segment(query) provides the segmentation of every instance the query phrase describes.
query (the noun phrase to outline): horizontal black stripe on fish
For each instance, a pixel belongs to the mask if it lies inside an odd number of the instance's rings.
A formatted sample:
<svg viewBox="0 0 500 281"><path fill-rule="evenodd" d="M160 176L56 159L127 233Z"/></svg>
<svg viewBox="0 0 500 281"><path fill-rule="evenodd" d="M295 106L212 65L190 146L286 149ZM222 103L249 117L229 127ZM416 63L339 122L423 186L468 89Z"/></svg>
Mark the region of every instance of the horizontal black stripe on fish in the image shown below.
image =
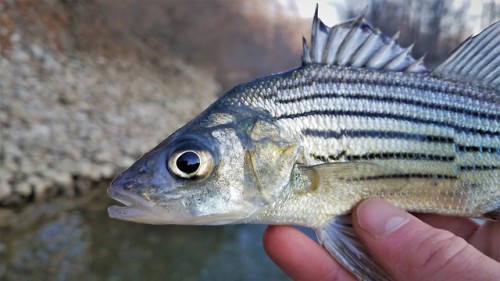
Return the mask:
<svg viewBox="0 0 500 281"><path fill-rule="evenodd" d="M333 93L319 93L315 94L305 95L296 98L286 99L281 98L274 101L284 104L293 103L298 103L310 100L326 98L348 98L354 100L362 100L380 102L396 103L419 107L427 109L439 110L461 114L472 117L482 118L492 120L500 120L500 115L498 114L483 112L477 110L473 110L457 106L452 106L444 104L433 103L428 101L424 101L407 98L388 97L386 96L369 95L360 93L345 93L341 94Z"/></svg>
<svg viewBox="0 0 500 281"><path fill-rule="evenodd" d="M306 87L314 85L318 85L339 84L339 83L388 87L397 87L403 89L421 91L428 91L441 94L460 96L500 105L500 101L495 93L488 93L493 90L479 86L475 86L463 83L463 85L453 82L438 80L434 77L426 77L419 75L400 73L377 73L370 71L359 71L345 70L335 71L335 75L332 74L328 76L308 75L310 72L300 69L296 72L291 72L293 80L288 80L287 83L272 81L273 85L280 84L276 88L277 91L295 90L298 87ZM296 79L297 76L305 76L305 79ZM399 77L394 76L399 74Z"/></svg>
<svg viewBox="0 0 500 281"><path fill-rule="evenodd" d="M412 140L426 142L436 142L450 144L454 144L454 139L451 137L440 136L434 135L429 135L410 133L395 131L366 130L345 130L339 131L329 130L325 130L303 129L302 134L306 136L310 136L319 137L327 139L332 138L339 139L344 137L355 138L360 138L364 137L371 138L394 139L399 139Z"/></svg>
<svg viewBox="0 0 500 281"><path fill-rule="evenodd" d="M500 155L500 147L496 147L476 146L471 146L461 145L457 145L456 147L456 151L459 152L463 152L472 153L476 152L483 153L488 153L495 154L495 153Z"/></svg>
<svg viewBox="0 0 500 281"><path fill-rule="evenodd" d="M455 156L443 155L438 155L421 153L401 152L390 152L370 153L358 155L347 155L344 150L343 153L339 153L338 155L330 155L326 156L315 154L309 154L315 159L324 162L343 160L349 161L372 160L407 160L426 161L430 161L451 162L455 160Z"/></svg>
<svg viewBox="0 0 500 281"><path fill-rule="evenodd" d="M462 132L466 133L486 135L496 136L500 136L500 131L493 131L475 128L466 127L460 126L446 122L435 120L430 120L422 118L386 113L359 111L333 110L313 110L299 113L278 115L274 118L279 119L293 119L302 117L315 116L355 116L360 117L381 118L385 118L421 124L432 125L451 128L458 132Z"/></svg>
<svg viewBox="0 0 500 281"><path fill-rule="evenodd" d="M346 160L354 161L359 160L385 159L392 159L413 160L434 161L449 162L456 160L454 156L444 155L438 155L421 153L417 153L395 152L394 153L388 152L383 153L370 153L362 155L346 155Z"/></svg>
<svg viewBox="0 0 500 281"><path fill-rule="evenodd" d="M436 174L414 173L403 173L401 174L393 174L375 175L353 178L339 178L339 180L352 181L362 181L377 180L400 179L422 178L435 179L458 179L458 175L440 174Z"/></svg>
<svg viewBox="0 0 500 281"><path fill-rule="evenodd" d="M459 170L462 171L489 171L496 170L500 169L500 167L499 166L491 165L469 165L465 166L459 166Z"/></svg>

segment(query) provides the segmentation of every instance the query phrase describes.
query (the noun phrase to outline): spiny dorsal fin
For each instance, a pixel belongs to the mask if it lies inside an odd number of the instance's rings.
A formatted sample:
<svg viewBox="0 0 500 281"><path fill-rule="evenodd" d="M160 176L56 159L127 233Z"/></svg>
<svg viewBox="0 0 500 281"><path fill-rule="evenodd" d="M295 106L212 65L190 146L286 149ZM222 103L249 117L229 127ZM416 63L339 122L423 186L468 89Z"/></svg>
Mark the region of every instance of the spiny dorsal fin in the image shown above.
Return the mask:
<svg viewBox="0 0 500 281"><path fill-rule="evenodd" d="M500 88L500 21L497 21L477 35L469 38L453 51L451 55L441 64L432 72L445 76L450 76L472 82L477 82L492 86L497 89Z"/></svg>
<svg viewBox="0 0 500 281"><path fill-rule="evenodd" d="M389 71L422 72L428 71L423 64L423 59L415 60L410 54L412 46L403 49L397 42L397 33L393 38L389 37L374 29L367 23L363 19L364 13L356 19L331 27L326 26L318 17L318 6L316 6L312 29L311 42L311 48L308 47L305 38L303 44L303 64L315 63L360 68L366 68Z"/></svg>

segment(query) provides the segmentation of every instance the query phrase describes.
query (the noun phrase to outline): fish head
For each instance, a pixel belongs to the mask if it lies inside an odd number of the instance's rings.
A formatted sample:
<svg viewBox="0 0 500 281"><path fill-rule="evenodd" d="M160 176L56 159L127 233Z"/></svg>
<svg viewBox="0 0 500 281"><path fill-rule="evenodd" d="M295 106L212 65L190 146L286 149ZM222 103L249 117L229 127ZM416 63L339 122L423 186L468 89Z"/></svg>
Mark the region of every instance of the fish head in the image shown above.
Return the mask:
<svg viewBox="0 0 500 281"><path fill-rule="evenodd" d="M108 211L110 217L142 223L159 224L197 224L210 225L248 222L275 200L289 182L291 172L299 149L296 145L286 142L273 122L261 114L237 113L216 113L203 114L176 132L138 160L129 168L113 180L108 190L108 195L126 206L109 206Z"/></svg>

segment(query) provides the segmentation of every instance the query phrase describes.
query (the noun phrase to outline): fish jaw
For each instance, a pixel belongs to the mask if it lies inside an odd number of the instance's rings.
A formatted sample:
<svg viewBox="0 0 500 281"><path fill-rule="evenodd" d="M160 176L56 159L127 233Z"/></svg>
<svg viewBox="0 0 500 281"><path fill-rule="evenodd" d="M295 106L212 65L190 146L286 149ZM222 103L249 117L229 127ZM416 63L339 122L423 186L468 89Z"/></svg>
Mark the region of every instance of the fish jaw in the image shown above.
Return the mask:
<svg viewBox="0 0 500 281"><path fill-rule="evenodd" d="M111 218L140 223L163 225L168 224L199 225L217 225L243 223L247 222L256 213L260 210L260 207L252 204L231 204L224 207L232 211L225 213L213 213L190 209L187 206L191 205L189 198L200 196L193 193L187 193L183 195L169 194L159 199L159 196L149 192L145 192L139 194L129 191L135 189L131 184L125 188L119 184L115 185L111 184L107 191L109 197L124 205L112 205L108 207L108 214Z"/></svg>
<svg viewBox="0 0 500 281"><path fill-rule="evenodd" d="M107 191L109 197L123 204L123 206L114 205L108 206L108 215L112 218L135 222L139 222L153 224L162 224L165 222L165 218L158 216L157 212L151 211L155 209L155 204L146 200L142 197L130 192L125 192L112 186Z"/></svg>

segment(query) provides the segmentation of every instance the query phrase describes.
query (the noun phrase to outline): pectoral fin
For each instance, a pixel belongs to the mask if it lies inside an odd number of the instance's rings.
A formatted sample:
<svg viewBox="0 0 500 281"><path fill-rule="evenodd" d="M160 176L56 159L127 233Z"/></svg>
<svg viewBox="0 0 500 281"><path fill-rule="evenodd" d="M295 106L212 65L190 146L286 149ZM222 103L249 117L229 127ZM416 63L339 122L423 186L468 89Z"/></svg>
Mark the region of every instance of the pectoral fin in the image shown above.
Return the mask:
<svg viewBox="0 0 500 281"><path fill-rule="evenodd" d="M366 280L381 281L392 280L386 272L375 262L362 244L358 240L354 231L350 215L346 215L337 217L315 230L319 241L339 263L356 276L360 280Z"/></svg>
<svg viewBox="0 0 500 281"><path fill-rule="evenodd" d="M379 178L380 177L389 177L402 173L398 169L392 166L386 166L373 163L359 162L351 162L337 163L328 163L312 166L301 166L300 170L309 176L310 180L314 185L311 189L315 189L320 187L329 188L335 188L337 191L344 187L354 192L354 189L373 188L373 183L367 180ZM409 181L408 179L403 179L395 183L391 183L391 190L401 189L408 185Z"/></svg>

